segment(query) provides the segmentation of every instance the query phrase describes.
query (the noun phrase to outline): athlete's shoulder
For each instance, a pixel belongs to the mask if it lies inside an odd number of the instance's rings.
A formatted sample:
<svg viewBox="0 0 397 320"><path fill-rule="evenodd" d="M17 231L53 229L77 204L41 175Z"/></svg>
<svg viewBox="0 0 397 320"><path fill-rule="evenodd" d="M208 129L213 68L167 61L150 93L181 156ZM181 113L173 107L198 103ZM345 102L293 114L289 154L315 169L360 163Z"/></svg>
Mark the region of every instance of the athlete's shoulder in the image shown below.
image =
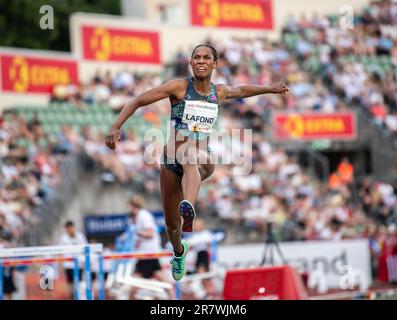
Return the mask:
<svg viewBox="0 0 397 320"><path fill-rule="evenodd" d="M188 83L188 79L186 78L179 78L175 79L169 80L163 84L171 88L178 89L182 89L187 87Z"/></svg>
<svg viewBox="0 0 397 320"><path fill-rule="evenodd" d="M222 100L225 98L226 92L228 88L228 86L224 84L215 84L215 86L219 99Z"/></svg>
<svg viewBox="0 0 397 320"><path fill-rule="evenodd" d="M214 84L217 90L224 90L227 86L228 85L222 84Z"/></svg>
<svg viewBox="0 0 397 320"><path fill-rule="evenodd" d="M168 94L169 94L171 98L173 98L177 100L181 100L185 94L186 91L188 86L188 79L184 78L177 78L179 79L175 79L167 81L164 85Z"/></svg>

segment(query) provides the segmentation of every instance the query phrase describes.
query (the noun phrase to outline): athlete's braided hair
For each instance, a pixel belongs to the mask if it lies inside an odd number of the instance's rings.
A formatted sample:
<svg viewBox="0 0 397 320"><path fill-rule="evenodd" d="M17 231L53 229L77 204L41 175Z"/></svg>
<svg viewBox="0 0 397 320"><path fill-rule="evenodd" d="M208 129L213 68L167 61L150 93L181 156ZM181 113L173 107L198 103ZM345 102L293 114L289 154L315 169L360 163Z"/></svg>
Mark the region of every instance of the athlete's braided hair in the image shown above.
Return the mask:
<svg viewBox="0 0 397 320"><path fill-rule="evenodd" d="M218 59L218 54L216 50L213 46L206 44L200 44L196 46L193 50L191 56L192 59L196 49L200 47L206 47L210 49L213 55L214 59L214 61L217 61Z"/></svg>

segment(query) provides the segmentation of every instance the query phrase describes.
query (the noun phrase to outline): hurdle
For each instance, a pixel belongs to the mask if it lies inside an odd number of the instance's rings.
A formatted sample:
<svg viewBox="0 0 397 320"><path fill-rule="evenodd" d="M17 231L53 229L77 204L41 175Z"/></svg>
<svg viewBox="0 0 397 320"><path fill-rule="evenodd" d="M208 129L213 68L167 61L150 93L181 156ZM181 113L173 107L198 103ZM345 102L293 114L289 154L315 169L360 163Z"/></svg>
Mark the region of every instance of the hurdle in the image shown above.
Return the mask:
<svg viewBox="0 0 397 320"><path fill-rule="evenodd" d="M99 254L99 272L98 276L99 286L99 300L105 300L105 286L103 264L104 260L109 260L150 259L165 257L172 257L173 253L169 251L161 251L156 253L152 252L127 252L103 254ZM218 253L219 243L222 239L218 236L214 236L208 243L210 243L211 249L211 264L217 264L218 260ZM197 279L205 279L210 278L216 276L222 275L222 272L216 271L212 271L201 275L185 276L186 280L182 282L190 281ZM164 286L156 282L134 279L130 279L128 284L144 287L150 285L158 286L162 287ZM178 301L181 297L182 290L181 289L181 281L177 281L175 284L175 296Z"/></svg>
<svg viewBox="0 0 397 320"><path fill-rule="evenodd" d="M123 252L119 253L99 254L99 271L98 275L99 287L99 300L105 300L105 286L103 264L104 260L131 260L135 259L139 260L146 259L152 259L164 257L172 257L173 253L169 251L161 251L156 253L150 252ZM131 281L130 284L143 285L153 284L149 281L142 281ZM177 299L179 298L178 293L179 284L176 282L176 293Z"/></svg>
<svg viewBox="0 0 397 320"><path fill-rule="evenodd" d="M30 247L14 248L0 249L0 300L3 300L3 267L24 266L35 264L74 262L74 271L73 275L74 281L74 299L79 300L79 271L79 264L78 255L85 255L84 271L86 286L86 296L87 300L92 300L91 267L91 254L94 253L101 254L103 250L103 244L92 244L90 245L60 246L50 246ZM47 257L50 256L56 256L58 255L74 255L74 257Z"/></svg>

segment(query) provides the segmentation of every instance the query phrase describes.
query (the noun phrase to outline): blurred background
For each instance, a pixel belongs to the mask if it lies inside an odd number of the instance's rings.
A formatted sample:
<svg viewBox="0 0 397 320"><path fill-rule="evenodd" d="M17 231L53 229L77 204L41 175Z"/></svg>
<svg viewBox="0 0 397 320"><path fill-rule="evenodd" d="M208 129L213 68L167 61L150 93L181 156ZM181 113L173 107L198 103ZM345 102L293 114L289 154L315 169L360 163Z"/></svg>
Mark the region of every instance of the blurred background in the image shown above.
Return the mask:
<svg viewBox="0 0 397 320"><path fill-rule="evenodd" d="M167 99L138 110L123 126L122 139L116 151L112 152L105 147L104 137L123 105L139 94L170 79L190 76L189 62L192 48L201 43L213 44L219 55L219 64L212 78L213 83L237 86L243 84L269 85L284 80L290 88L289 96L265 95L242 100L232 100L222 104L218 127L224 129L253 129L252 170L247 176L230 175L234 165L219 165L212 177L202 185L196 206L201 225L193 235L202 240L204 232L221 235L216 260L217 270L260 266L265 248L279 244L285 260L296 268L309 296L335 298L394 298L397 276L397 1L341 0L325 1L303 0L166 0L80 0L16 0L0 2L0 248L67 244L71 237L79 243L103 243L109 251L132 251L137 248L131 232L131 196L140 196L139 206L152 214L164 248L168 248L159 193L159 164L146 164L143 157L147 143L143 139L148 129L157 128L166 133L170 107ZM3 269L3 284L6 296L12 299L68 299L69 295L66 276L60 267L55 274L55 290L42 290L38 285L41 276L36 267L15 267ZM183 297L204 299L225 298L222 273L214 273L204 280L188 282L183 289ZM212 270L211 264L200 269L199 251L214 253L206 241L198 240L189 260L191 274ZM133 288L124 284L123 290L109 283L107 299L131 299ZM350 266L357 278L349 288L343 288L341 266ZM222 155L224 146L214 143L213 150ZM155 295L149 291L136 297L150 299ZM163 264L164 275L168 278L168 259ZM106 267L110 274L116 268L110 263ZM276 250L274 265L281 261ZM64 224L73 221L72 231ZM231 143L238 148L240 139Z"/></svg>

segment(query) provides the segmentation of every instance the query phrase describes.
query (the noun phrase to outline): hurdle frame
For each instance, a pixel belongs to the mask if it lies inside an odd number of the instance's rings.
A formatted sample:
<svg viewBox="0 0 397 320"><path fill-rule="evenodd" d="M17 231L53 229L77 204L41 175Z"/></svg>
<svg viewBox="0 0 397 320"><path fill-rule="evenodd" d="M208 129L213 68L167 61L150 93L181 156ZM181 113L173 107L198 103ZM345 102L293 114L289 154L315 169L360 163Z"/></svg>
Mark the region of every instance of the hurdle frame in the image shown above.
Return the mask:
<svg viewBox="0 0 397 320"><path fill-rule="evenodd" d="M36 264L70 262L74 262L73 275L74 297L75 301L79 299L79 262L78 255L84 255L85 258L83 266L85 278L86 300L92 300L91 262L92 254L98 254L99 270L98 269L99 292L99 300L105 300L105 287L104 270L103 266L104 260L121 260L144 259L148 259L166 257L173 257L172 251L161 251L156 253L150 252L123 252L103 254L103 244L89 244L85 245L57 246L21 247L0 249L0 301L4 299L3 284L3 267L24 266ZM214 239L211 243L211 262L216 263L218 259L218 241ZM175 281L175 296L178 301L181 297L181 282ZM58 255L73 255L73 257L63 257ZM48 256L59 256L49 258Z"/></svg>
<svg viewBox="0 0 397 320"><path fill-rule="evenodd" d="M86 289L86 296L87 300L92 300L91 267L91 253L97 253L101 254L103 251L103 244L88 244L86 245L58 246L23 247L0 249L0 300L3 300L4 296L3 287L3 267L22 266L43 263L52 263L73 262L74 264L73 280L74 290L74 299L79 300L79 264L78 255L84 255L85 257L84 269L85 273ZM36 258L42 256L49 256L53 255L74 255L74 257L54 257L50 258L46 257L40 258Z"/></svg>
<svg viewBox="0 0 397 320"><path fill-rule="evenodd" d="M105 254L101 253L98 258L99 266L98 281L99 279L99 300L105 300L105 285L103 265L104 260L121 260L125 259L129 260L136 259L148 259L166 257L172 257L173 253L169 251L161 251L156 253L150 252L121 252ZM212 264L217 264L218 258L219 241L215 238L211 240L210 245L211 249L210 250L211 258L210 260ZM182 292L181 285L181 281L175 281L175 296L176 300L180 300Z"/></svg>
<svg viewBox="0 0 397 320"><path fill-rule="evenodd" d="M149 259L165 257L172 257L173 253L169 251L161 251L156 253L150 252L120 252L105 254L101 253L98 258L99 266L98 278L99 282L99 300L105 300L105 285L103 265L104 260L120 260ZM177 293L179 286L178 281L176 284L176 298L179 300Z"/></svg>

